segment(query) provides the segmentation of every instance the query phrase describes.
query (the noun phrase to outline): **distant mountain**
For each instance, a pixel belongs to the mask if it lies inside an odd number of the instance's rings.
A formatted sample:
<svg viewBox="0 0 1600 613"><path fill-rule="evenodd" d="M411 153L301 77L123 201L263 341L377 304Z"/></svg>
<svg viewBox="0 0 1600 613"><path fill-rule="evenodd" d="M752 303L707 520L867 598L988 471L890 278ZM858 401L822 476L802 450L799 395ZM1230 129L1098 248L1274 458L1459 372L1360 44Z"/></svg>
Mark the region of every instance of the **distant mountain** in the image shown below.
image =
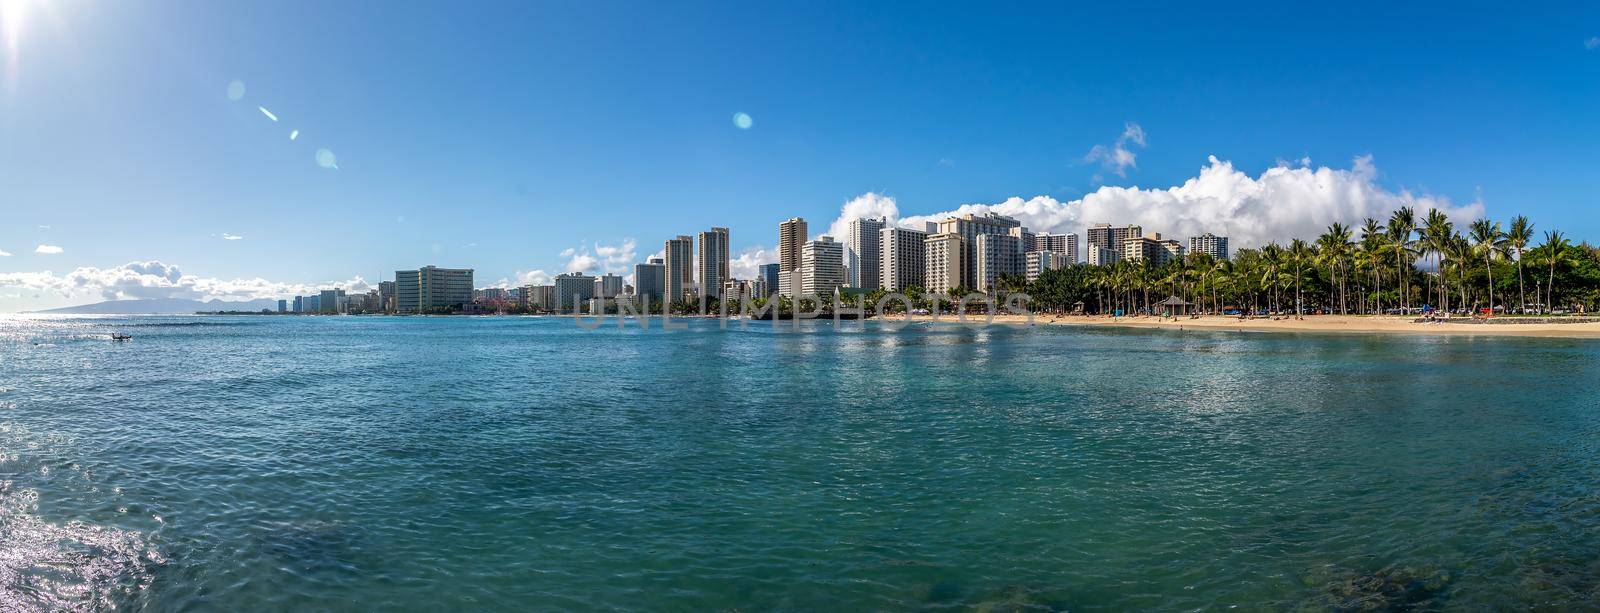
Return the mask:
<svg viewBox="0 0 1600 613"><path fill-rule="evenodd" d="M114 300L92 304L37 311L48 314L189 314L202 311L259 311L263 309L276 310L278 303L274 300L230 301L215 300L205 301L186 299L147 299L143 300Z"/></svg>

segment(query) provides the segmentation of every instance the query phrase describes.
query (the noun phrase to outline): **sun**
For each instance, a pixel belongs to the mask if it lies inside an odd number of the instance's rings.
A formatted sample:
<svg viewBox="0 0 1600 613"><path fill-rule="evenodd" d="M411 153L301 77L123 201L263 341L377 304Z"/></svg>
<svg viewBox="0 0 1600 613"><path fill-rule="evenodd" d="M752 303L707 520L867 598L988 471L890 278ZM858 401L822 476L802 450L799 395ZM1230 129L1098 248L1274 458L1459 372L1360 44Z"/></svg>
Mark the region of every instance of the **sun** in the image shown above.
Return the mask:
<svg viewBox="0 0 1600 613"><path fill-rule="evenodd" d="M14 86L20 69L21 41L30 13L40 10L48 10L50 7L46 0L0 0L0 53L4 54L4 63L0 67L7 85Z"/></svg>

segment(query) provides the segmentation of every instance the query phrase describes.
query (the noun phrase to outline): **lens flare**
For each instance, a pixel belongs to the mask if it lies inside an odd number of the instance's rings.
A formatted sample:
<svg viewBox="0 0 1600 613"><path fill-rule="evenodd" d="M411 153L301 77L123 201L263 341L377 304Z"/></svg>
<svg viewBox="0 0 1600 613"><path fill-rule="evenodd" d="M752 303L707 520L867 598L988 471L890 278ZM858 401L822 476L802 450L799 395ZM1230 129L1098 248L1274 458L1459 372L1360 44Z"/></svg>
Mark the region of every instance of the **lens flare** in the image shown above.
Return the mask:
<svg viewBox="0 0 1600 613"><path fill-rule="evenodd" d="M325 148L320 148L315 154L316 163L322 168L338 170L337 160L333 152Z"/></svg>
<svg viewBox="0 0 1600 613"><path fill-rule="evenodd" d="M241 81L236 79L227 84L226 92L228 99L232 101L237 101L242 99L246 92L245 84Z"/></svg>
<svg viewBox="0 0 1600 613"><path fill-rule="evenodd" d="M749 130L753 125L753 119L749 114L742 112L738 112L733 115L732 121L735 126L742 130Z"/></svg>

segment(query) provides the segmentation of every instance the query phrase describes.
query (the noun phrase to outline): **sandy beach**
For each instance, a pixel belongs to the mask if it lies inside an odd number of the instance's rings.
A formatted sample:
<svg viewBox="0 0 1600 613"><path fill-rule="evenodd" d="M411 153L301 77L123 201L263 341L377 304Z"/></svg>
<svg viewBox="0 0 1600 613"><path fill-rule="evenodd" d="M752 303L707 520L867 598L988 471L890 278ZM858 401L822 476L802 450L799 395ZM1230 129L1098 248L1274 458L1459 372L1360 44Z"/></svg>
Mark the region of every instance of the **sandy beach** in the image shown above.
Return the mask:
<svg viewBox="0 0 1600 613"><path fill-rule="evenodd" d="M1460 323L1416 323L1413 317L1388 316L1308 315L1301 319L1283 319L1259 318L1244 320L1234 316L1205 316L1197 318L1181 317L1177 318L1081 316L1038 314L1034 316L1034 325L1067 325L1216 330L1337 333L1393 333L1576 338L1600 338L1600 322L1580 323L1482 324ZM995 318L995 323L1024 323L1025 316L1003 315ZM949 316L941 316L941 321L954 320ZM917 320L928 320L929 316L918 316ZM981 317L973 317L971 321L982 321Z"/></svg>

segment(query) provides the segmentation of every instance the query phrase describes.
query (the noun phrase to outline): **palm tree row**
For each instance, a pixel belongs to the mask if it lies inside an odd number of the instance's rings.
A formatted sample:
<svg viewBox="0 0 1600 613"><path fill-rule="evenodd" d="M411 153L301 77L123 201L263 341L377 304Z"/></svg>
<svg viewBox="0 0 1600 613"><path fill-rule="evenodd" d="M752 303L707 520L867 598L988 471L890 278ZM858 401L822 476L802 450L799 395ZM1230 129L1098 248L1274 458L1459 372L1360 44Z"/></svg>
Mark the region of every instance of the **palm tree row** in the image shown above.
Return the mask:
<svg viewBox="0 0 1600 613"><path fill-rule="evenodd" d="M1487 219L1476 220L1460 232L1440 210L1430 210L1419 223L1414 210L1402 207L1385 222L1369 218L1357 229L1335 222L1313 241L1298 239L1238 251L1230 261L1216 261L1207 254L1193 254L1158 265L1145 261L1121 261L1105 266L1079 265L1045 273L1024 288L1043 307L1066 309L1081 301L1090 312L1150 312L1152 304L1171 294L1196 304L1204 311L1272 312L1300 317L1309 312L1370 314L1419 312L1422 308L1461 312L1550 312L1555 309L1588 311L1600 304L1600 251L1586 244L1574 246L1560 231L1546 231L1541 245L1533 246L1534 226L1524 215L1513 218L1506 226ZM1530 301L1526 271L1532 268L1546 274L1534 277L1534 293Z"/></svg>

